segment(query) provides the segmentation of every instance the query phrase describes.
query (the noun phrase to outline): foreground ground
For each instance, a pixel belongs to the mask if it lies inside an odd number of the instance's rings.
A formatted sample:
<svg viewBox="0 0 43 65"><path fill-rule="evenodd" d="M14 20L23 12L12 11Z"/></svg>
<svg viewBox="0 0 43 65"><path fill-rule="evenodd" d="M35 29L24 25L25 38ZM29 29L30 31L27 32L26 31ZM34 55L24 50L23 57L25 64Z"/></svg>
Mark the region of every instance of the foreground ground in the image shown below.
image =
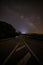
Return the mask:
<svg viewBox="0 0 43 65"><path fill-rule="evenodd" d="M43 65L43 41L34 39L30 39L29 37L23 36L19 36L18 38L14 38L4 39L0 40L0 65Z"/></svg>

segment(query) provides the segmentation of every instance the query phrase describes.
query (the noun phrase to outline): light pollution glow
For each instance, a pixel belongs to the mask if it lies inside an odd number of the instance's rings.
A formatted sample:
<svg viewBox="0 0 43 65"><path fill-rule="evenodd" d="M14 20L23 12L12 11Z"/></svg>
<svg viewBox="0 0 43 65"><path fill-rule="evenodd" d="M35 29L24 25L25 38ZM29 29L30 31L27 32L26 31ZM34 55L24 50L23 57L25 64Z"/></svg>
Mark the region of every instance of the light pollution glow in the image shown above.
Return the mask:
<svg viewBox="0 0 43 65"><path fill-rule="evenodd" d="M43 33L43 17L42 8L43 10L42 6L37 4L38 5L33 4L32 6L32 4L26 5L28 4L21 5L23 4L19 5L21 4L15 4L10 2L9 4L4 4L6 3L1 4L0 8L1 6L0 16L0 20L10 23L12 26L16 28L16 30L20 31L20 32L25 34L26 33ZM34 6L33 7L33 5L34 5Z"/></svg>

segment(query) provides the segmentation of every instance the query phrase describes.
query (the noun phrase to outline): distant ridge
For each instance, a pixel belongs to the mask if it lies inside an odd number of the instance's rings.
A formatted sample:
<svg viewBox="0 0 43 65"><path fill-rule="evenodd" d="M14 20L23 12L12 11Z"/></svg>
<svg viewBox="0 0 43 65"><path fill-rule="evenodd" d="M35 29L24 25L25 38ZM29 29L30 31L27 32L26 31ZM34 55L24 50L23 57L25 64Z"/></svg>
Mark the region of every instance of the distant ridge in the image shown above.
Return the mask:
<svg viewBox="0 0 43 65"><path fill-rule="evenodd" d="M28 37L32 39L43 40L43 34L33 33L29 34L26 34L26 36L30 36Z"/></svg>

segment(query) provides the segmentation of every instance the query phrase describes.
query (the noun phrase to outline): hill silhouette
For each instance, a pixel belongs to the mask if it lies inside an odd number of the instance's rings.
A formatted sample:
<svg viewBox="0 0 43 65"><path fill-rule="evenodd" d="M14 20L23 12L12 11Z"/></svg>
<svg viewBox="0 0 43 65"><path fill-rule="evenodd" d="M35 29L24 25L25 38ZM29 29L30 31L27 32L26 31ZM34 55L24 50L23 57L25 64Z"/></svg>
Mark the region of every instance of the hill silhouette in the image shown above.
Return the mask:
<svg viewBox="0 0 43 65"><path fill-rule="evenodd" d="M16 35L16 29L14 28L9 24L5 22L1 21L0 22L0 39L3 38L15 37Z"/></svg>
<svg viewBox="0 0 43 65"><path fill-rule="evenodd" d="M33 39L42 40L43 40L43 34L33 33L25 35L30 37L29 38Z"/></svg>

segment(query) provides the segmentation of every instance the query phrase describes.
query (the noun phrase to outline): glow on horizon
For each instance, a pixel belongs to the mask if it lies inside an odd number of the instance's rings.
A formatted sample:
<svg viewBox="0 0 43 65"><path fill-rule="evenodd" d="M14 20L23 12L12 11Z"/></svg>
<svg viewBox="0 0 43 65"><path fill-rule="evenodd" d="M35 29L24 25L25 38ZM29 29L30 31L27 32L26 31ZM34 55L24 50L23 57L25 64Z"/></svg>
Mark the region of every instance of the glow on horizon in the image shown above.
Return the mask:
<svg viewBox="0 0 43 65"><path fill-rule="evenodd" d="M22 34L26 34L26 32L21 32Z"/></svg>
<svg viewBox="0 0 43 65"><path fill-rule="evenodd" d="M23 34L27 34L29 32L25 30L24 30L20 32Z"/></svg>

